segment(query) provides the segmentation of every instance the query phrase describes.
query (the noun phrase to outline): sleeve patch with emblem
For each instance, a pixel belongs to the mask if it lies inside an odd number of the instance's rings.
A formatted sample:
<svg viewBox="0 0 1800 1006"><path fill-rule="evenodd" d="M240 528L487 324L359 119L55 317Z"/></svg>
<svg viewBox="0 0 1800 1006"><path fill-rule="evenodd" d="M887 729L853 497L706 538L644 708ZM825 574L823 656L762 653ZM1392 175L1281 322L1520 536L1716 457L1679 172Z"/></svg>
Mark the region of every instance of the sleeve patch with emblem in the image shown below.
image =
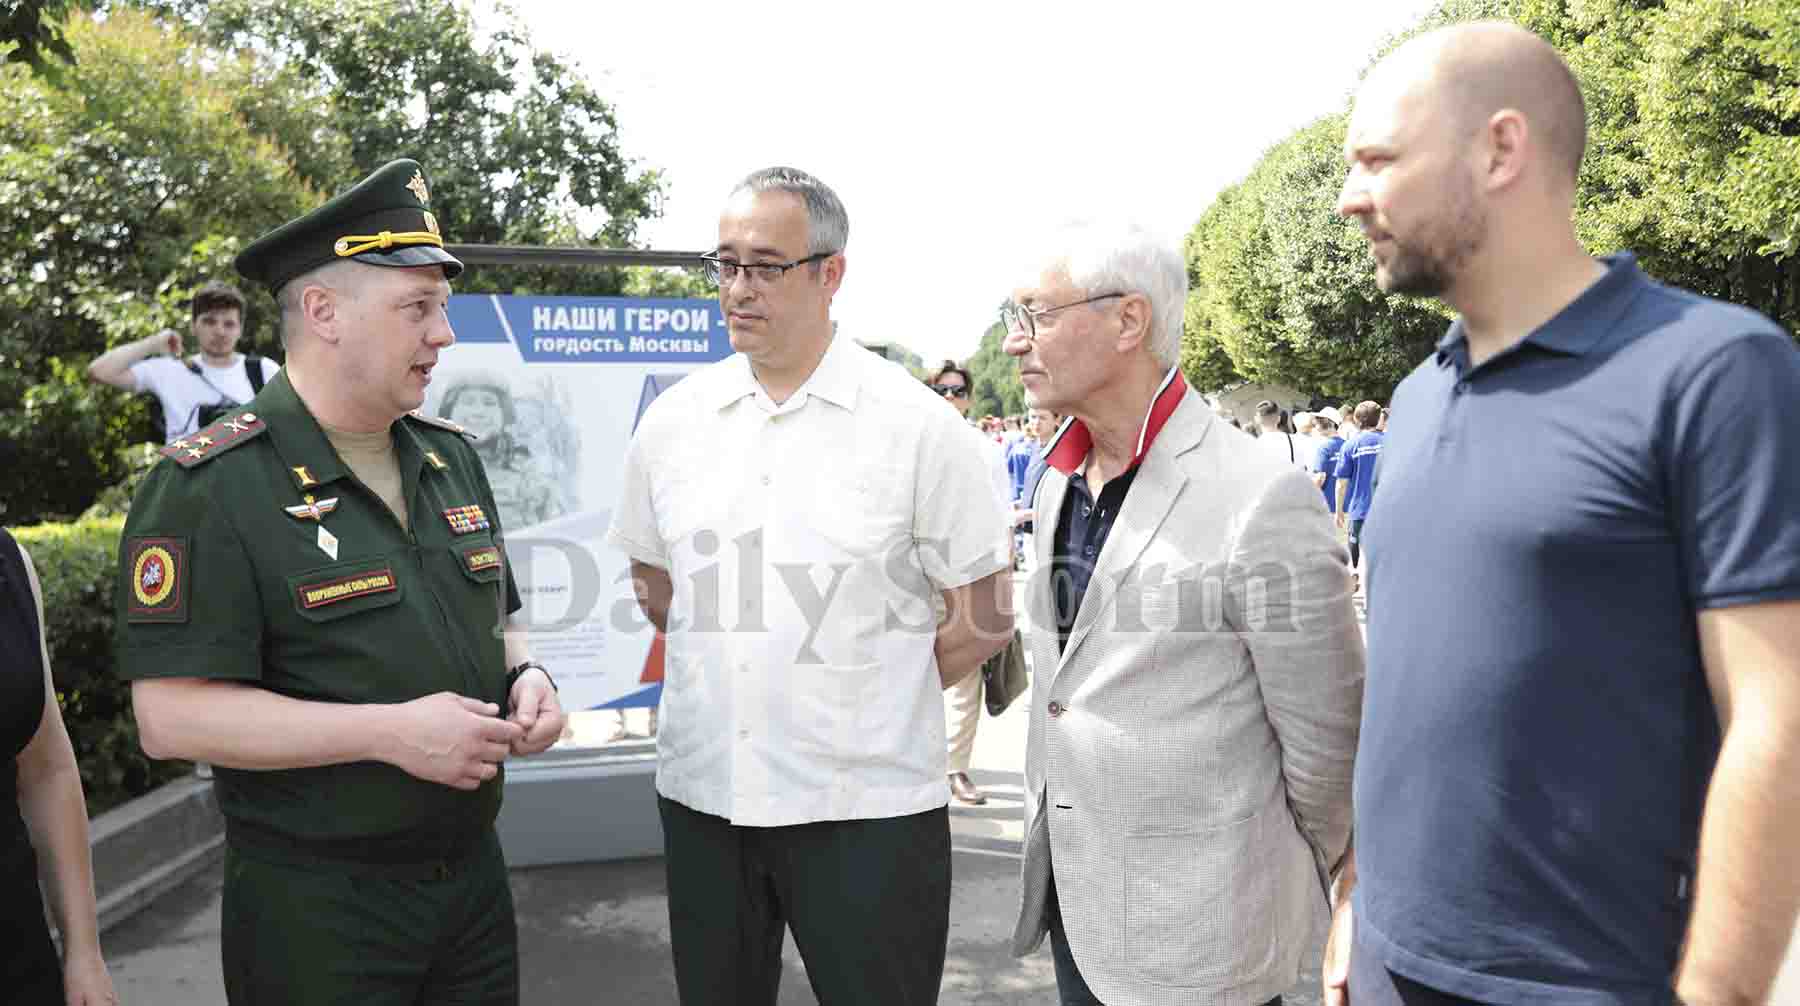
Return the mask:
<svg viewBox="0 0 1800 1006"><path fill-rule="evenodd" d="M129 622L158 623L182 623L188 621L188 539L184 537L134 537L127 540L129 588L131 592L127 616Z"/></svg>
<svg viewBox="0 0 1800 1006"><path fill-rule="evenodd" d="M397 590L397 581L390 567L319 582L299 585L296 589L301 606L307 610L359 597Z"/></svg>
<svg viewBox="0 0 1800 1006"><path fill-rule="evenodd" d="M499 548L494 546L483 546L463 551L463 556L467 569L471 572L478 572L502 566L502 558Z"/></svg>

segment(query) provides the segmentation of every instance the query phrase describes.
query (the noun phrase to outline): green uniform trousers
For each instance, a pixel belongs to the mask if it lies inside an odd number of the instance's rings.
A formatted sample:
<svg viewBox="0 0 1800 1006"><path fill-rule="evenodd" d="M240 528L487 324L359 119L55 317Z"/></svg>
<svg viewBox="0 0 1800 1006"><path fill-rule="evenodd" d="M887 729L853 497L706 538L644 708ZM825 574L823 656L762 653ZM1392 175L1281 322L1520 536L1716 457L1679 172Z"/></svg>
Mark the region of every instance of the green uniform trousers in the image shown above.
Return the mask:
<svg viewBox="0 0 1800 1006"><path fill-rule="evenodd" d="M455 858L403 865L350 863L227 845L221 922L223 967L227 999L234 1006L515 1006L519 1001L516 922L508 879L497 836L490 828L483 839Z"/></svg>
<svg viewBox="0 0 1800 1006"><path fill-rule="evenodd" d="M951 887L951 849L946 808L895 818L817 822L783 827L741 827L659 796L664 833L672 949L681 1006L774 1006L777 1000L785 929L792 929L817 1001L824 1006L932 1006L937 1003L946 955Z"/></svg>

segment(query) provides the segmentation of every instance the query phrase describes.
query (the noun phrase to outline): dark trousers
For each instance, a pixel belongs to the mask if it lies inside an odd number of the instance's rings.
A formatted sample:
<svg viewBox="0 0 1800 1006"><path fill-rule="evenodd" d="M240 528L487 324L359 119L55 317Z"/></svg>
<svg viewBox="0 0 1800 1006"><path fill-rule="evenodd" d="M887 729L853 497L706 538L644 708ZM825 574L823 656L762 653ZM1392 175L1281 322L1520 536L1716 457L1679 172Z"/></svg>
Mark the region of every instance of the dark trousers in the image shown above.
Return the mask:
<svg viewBox="0 0 1800 1006"><path fill-rule="evenodd" d="M26 1006L60 1006L65 1001L60 960L51 941L42 906L35 853L22 833L15 844L0 838L0 944L5 948L0 957L0 994L6 1002ZM9 761L5 771L15 771Z"/></svg>
<svg viewBox="0 0 1800 1006"><path fill-rule="evenodd" d="M816 998L824 1006L930 1006L937 1003L946 954L951 878L948 816L945 807L900 818L819 822L772 828L742 827L659 796L665 843L671 942L681 1006L775 1006L779 986L784 929L792 929Z"/></svg>
<svg viewBox="0 0 1800 1006"><path fill-rule="evenodd" d="M1072 955L1063 925L1058 896L1052 870L1047 893L1048 924L1060 1006L1104 1006L1087 985ZM1278 994L1264 1006L1282 1006L1282 997Z"/></svg>
<svg viewBox="0 0 1800 1006"><path fill-rule="evenodd" d="M264 859L227 845L221 926L224 975L228 1002L235 1006L311 1006L328 1003L353 1003L364 1006L517 1006L519 999L516 928L512 898L497 836L490 831L478 847L455 859L438 863L388 866Z"/></svg>
<svg viewBox="0 0 1800 1006"><path fill-rule="evenodd" d="M1352 1006L1481 1006L1476 1002L1444 993L1396 974L1386 968L1363 940L1353 938L1351 966L1347 990Z"/></svg>
<svg viewBox="0 0 1800 1006"><path fill-rule="evenodd" d="M1358 569L1361 552L1361 535L1365 520L1361 519L1350 519L1348 523L1348 536L1347 540L1350 559L1350 565L1353 570Z"/></svg>

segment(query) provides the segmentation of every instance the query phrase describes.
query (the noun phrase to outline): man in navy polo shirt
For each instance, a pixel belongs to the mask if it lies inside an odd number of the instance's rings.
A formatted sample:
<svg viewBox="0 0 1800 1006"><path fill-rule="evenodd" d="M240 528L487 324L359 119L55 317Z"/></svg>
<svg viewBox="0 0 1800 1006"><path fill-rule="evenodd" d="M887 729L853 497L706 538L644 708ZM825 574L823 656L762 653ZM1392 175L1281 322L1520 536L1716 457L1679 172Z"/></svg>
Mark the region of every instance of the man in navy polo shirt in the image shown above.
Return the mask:
<svg viewBox="0 0 1800 1006"><path fill-rule="evenodd" d="M1800 401L1800 355L1791 337L1759 314L1654 283L1627 253L1595 261L1578 242L1570 218L1586 133L1579 85L1551 46L1512 25L1476 24L1431 32L1401 47L1366 78L1346 135L1349 171L1338 208L1367 234L1383 291L1443 298L1461 317L1394 395L1396 419L1382 455L1381 504L1368 519L1369 669L1355 784L1355 856L1336 881L1339 904L1325 969L1327 1003L1749 1004L1765 1002L1800 904L1800 429L1759 421Z"/></svg>

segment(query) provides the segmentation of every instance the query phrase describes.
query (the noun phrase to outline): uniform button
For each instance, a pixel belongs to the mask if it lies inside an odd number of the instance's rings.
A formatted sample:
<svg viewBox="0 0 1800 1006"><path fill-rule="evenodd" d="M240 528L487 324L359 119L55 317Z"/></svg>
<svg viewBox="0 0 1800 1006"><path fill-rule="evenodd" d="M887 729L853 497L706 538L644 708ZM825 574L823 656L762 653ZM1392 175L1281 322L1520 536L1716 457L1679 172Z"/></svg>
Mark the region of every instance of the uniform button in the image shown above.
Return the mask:
<svg viewBox="0 0 1800 1006"><path fill-rule="evenodd" d="M1089 558L1094 558L1096 554L1096 549L1092 546L1088 546L1084 548L1083 553L1084 557Z"/></svg>
<svg viewBox="0 0 1800 1006"><path fill-rule="evenodd" d="M1048 705L1048 712L1051 717L1058 717L1061 715L1065 708L1059 701L1052 700Z"/></svg>
<svg viewBox="0 0 1800 1006"><path fill-rule="evenodd" d="M1091 512L1091 508L1085 505L1081 507L1081 516L1084 518L1088 518Z"/></svg>

